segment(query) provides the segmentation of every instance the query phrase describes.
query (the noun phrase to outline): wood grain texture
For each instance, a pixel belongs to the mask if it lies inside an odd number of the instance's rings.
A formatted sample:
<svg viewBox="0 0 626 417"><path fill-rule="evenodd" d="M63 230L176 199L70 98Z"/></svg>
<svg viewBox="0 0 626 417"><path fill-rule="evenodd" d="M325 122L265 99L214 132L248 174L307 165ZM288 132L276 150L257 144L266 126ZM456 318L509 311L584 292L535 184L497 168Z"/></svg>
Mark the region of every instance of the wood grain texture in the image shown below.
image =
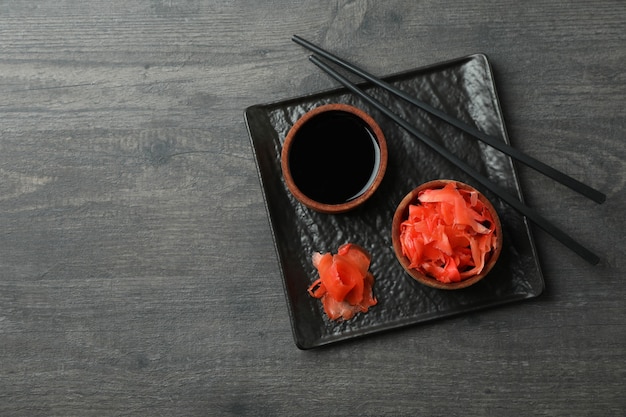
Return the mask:
<svg viewBox="0 0 626 417"><path fill-rule="evenodd" d="M626 93L626 4L622 1L409 1L305 1L269 0L264 2L179 0L49 1L0 3L0 416L193 415L229 416L464 415L623 416L626 412L626 324L624 258L626 158L624 109ZM280 275L253 157L242 114L246 106L310 93L336 85L306 61L307 53L289 40L294 32L381 75L478 52L491 58L512 144L608 194L607 202L600 206L522 166L519 172L528 203L603 257L601 265L592 267L538 229L536 239L547 288L539 299L308 352L299 351L293 344Z"/></svg>

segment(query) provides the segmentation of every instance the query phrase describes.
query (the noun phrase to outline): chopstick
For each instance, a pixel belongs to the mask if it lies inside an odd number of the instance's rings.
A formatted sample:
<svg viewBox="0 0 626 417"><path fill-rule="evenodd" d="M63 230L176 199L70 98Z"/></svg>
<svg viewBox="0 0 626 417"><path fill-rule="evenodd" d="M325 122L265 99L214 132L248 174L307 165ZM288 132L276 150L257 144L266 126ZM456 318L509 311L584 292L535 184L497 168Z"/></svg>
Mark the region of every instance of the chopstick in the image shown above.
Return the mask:
<svg viewBox="0 0 626 417"><path fill-rule="evenodd" d="M602 203L607 199L604 194L550 166L514 148L495 137L488 135L469 125L424 102L413 97L354 65L328 52L306 40L294 34L292 40L302 46L370 82L448 123L534 169L598 203Z"/></svg>
<svg viewBox="0 0 626 417"><path fill-rule="evenodd" d="M591 264L595 265L600 261L599 257L576 241L539 214L508 193L505 189L489 180L472 167L438 143L416 129L405 120L399 117L379 101L364 92L336 71L315 56L309 56L310 60L349 90L363 99L384 114L409 133L418 138L425 144L462 170L534 223Z"/></svg>

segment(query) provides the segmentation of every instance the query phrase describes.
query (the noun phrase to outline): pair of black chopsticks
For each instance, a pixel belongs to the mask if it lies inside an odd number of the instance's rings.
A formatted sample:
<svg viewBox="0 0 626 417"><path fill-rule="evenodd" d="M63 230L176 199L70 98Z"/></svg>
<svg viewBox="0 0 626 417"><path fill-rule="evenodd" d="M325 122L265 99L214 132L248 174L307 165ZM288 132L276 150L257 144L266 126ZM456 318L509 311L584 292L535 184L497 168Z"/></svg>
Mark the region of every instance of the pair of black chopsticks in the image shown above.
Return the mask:
<svg viewBox="0 0 626 417"><path fill-rule="evenodd" d="M308 58L320 68L349 90L363 99L392 120L405 130L419 139L446 159L458 167L538 226L590 263L596 265L599 261L599 257L583 246L532 209L510 194L500 186L492 182L472 167L435 141L426 136L394 113L380 102L367 94L327 64L314 55ZM312 52L376 85L406 101L428 112L510 156L546 175L587 197L599 203L604 202L606 198L604 194L535 159L515 149L496 138L489 136L433 107L410 96L376 77L311 43L298 36L294 35L292 40Z"/></svg>

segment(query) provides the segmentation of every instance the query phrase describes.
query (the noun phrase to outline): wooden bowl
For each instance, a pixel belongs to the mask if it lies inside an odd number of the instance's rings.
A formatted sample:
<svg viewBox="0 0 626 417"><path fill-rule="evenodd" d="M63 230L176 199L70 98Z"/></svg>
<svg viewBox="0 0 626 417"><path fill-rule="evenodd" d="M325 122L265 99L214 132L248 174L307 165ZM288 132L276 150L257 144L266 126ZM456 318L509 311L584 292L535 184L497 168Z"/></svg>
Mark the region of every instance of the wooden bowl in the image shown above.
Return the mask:
<svg viewBox="0 0 626 417"><path fill-rule="evenodd" d="M311 209L325 213L342 213L358 207L373 195L382 181L387 165L387 145L383 132L373 118L361 110L349 105L336 103L319 106L306 113L292 126L287 135L281 151L281 166L286 186L297 200Z"/></svg>
<svg viewBox="0 0 626 417"><path fill-rule="evenodd" d="M482 280L491 270L496 263L501 252L503 239L502 234L502 229L499 217L495 209L489 200L481 193L471 186L458 181L448 180L435 180L420 185L405 196L398 206L395 212L392 223L392 241L395 254L397 259L408 274L416 281L427 286L439 289L454 290L468 287ZM440 189L450 182L455 183L458 189L463 189L477 192L480 200L485 206L490 213L495 223L496 243L495 247L487 256L484 267L480 273L473 275L458 282L444 283L418 269L409 267L410 261L403 253L400 241L400 226L408 217L409 205L418 203L418 197L421 192L428 189Z"/></svg>

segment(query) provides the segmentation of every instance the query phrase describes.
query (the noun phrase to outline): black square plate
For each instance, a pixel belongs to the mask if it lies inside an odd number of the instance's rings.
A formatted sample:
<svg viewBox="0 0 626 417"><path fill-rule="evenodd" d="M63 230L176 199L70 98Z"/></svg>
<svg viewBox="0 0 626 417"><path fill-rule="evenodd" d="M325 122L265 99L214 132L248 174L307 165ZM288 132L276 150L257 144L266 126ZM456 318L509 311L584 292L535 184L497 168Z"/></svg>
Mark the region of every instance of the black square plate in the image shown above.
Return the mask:
<svg viewBox="0 0 626 417"><path fill-rule="evenodd" d="M252 106L245 110L245 118L250 136L278 257L296 345L304 350L344 340L539 296L545 287L530 229L525 218L477 184L472 179L429 149L370 106L343 88L278 102ZM454 179L475 186L491 200L500 215L503 227L504 245L499 262L486 278L469 288L453 291L432 289L416 283L404 272L393 252L390 233L392 219L396 206L407 193L418 185L434 179ZM348 103L365 110L379 123L387 139L389 155L387 171L380 187L371 199L354 211L338 215L319 214L299 204L287 190L281 174L280 157L282 143L293 123L307 111L320 105L334 102ZM508 143L507 135L490 64L485 55L477 54L386 77L388 82L418 98ZM327 319L319 300L308 296L307 288L318 276L311 262L313 252L334 252L345 242L358 243L372 254L371 270L375 277L374 292L379 304L343 323ZM523 198L515 168L510 158L441 121L375 87L363 83L363 88L432 139L438 141L513 195Z"/></svg>

